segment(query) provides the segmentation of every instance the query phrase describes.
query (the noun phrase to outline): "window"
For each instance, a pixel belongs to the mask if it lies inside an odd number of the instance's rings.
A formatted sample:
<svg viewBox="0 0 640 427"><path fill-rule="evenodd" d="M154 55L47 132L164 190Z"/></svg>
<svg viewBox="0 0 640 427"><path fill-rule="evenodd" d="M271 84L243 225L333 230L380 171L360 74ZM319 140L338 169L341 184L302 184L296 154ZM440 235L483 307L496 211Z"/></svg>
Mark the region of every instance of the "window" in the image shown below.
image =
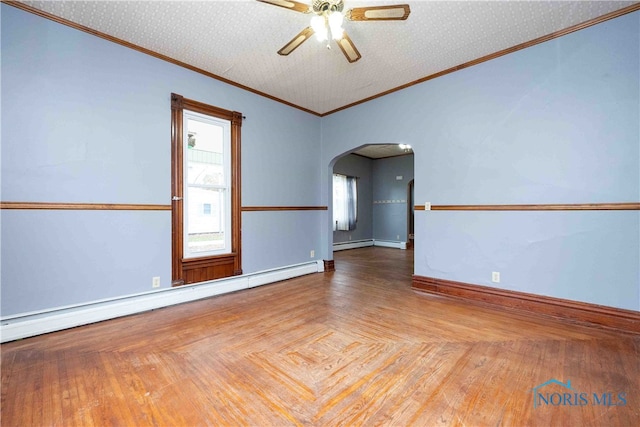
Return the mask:
<svg viewBox="0 0 640 427"><path fill-rule="evenodd" d="M357 178L338 174L333 174L333 216L334 230L345 231L353 230L356 228L357 216Z"/></svg>
<svg viewBox="0 0 640 427"><path fill-rule="evenodd" d="M241 113L229 111L184 98L172 93L172 280L174 286L211 280L241 274L240 229L240 131L242 119Z"/></svg>
<svg viewBox="0 0 640 427"><path fill-rule="evenodd" d="M184 190L183 188L185 210L184 214L183 241L184 245L183 258L190 258L229 253L231 249L230 180L230 121L184 109L183 114L184 131L189 142L183 145L185 165L183 172Z"/></svg>

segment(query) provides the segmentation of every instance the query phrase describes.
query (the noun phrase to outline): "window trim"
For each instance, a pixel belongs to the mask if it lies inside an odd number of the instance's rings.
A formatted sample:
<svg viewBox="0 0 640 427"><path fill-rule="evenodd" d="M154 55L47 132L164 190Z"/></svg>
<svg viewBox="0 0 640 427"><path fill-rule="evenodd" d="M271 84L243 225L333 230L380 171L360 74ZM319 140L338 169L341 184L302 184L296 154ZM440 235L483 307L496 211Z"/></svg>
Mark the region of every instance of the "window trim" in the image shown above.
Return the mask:
<svg viewBox="0 0 640 427"><path fill-rule="evenodd" d="M242 274L241 260L241 136L242 114L188 99L172 92L171 97L171 148L172 232L172 286L177 286L228 277ZM183 219L184 199L184 177L183 173L184 157L184 126L183 122L184 110L187 110L227 120L231 123L231 231L231 253L184 259Z"/></svg>

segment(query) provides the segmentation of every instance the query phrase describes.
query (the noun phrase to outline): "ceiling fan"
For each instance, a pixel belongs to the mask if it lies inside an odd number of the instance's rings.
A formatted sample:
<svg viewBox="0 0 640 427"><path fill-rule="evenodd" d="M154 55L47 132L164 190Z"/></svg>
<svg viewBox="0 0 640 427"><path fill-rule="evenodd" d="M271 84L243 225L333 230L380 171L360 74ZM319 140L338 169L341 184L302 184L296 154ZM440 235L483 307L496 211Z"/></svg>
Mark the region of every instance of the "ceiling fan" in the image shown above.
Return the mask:
<svg viewBox="0 0 640 427"><path fill-rule="evenodd" d="M327 47L330 48L330 39L334 39L347 59L351 63L358 61L361 55L350 38L342 27L343 18L354 21L406 20L411 12L408 4L363 7L348 9L343 16L344 0L316 0L310 5L291 0L257 0L261 2L285 8L294 11L304 13L313 13L310 26L304 29L283 47L277 53L284 56L288 55L314 34L321 41L327 41Z"/></svg>

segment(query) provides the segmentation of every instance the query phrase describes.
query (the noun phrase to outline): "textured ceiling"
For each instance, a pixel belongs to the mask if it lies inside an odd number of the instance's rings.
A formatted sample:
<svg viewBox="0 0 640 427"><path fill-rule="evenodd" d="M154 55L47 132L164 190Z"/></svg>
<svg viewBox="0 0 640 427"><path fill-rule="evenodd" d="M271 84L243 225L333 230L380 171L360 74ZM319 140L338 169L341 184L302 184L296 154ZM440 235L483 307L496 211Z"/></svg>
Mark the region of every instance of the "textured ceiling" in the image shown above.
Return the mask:
<svg viewBox="0 0 640 427"><path fill-rule="evenodd" d="M362 55L358 62L349 64L336 44L331 49L311 38L288 56L280 56L276 52L309 24L310 16L251 0L231 1L23 1L24 4L174 59L267 95L321 115L458 65L578 24L630 5L636 2L604 1L358 1L345 0L345 9L370 5L409 4L412 12L406 21L365 22L345 21L345 29Z"/></svg>
<svg viewBox="0 0 640 427"><path fill-rule="evenodd" d="M352 153L355 154L372 159L378 159L398 156L412 154L413 152L411 148L402 148L397 144L377 144L375 145L369 145L361 148Z"/></svg>

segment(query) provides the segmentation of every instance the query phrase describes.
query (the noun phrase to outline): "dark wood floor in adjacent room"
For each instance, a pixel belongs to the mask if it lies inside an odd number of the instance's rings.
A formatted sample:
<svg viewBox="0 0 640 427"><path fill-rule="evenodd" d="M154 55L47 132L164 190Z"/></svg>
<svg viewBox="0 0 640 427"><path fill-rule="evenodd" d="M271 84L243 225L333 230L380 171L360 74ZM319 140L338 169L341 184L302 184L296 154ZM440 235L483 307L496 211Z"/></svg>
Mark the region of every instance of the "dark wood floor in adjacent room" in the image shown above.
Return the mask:
<svg viewBox="0 0 640 427"><path fill-rule="evenodd" d="M375 247L335 253L336 271L304 277L205 300L18 341L2 345L1 426L30 426L153 425L164 426L241 425L264 426L297 425L320 426L348 425L585 426L640 426L640 337L523 315L415 292L410 289L414 252ZM534 402L533 388L551 379L570 384L571 390L554 383L543 387L551 403Z"/></svg>

